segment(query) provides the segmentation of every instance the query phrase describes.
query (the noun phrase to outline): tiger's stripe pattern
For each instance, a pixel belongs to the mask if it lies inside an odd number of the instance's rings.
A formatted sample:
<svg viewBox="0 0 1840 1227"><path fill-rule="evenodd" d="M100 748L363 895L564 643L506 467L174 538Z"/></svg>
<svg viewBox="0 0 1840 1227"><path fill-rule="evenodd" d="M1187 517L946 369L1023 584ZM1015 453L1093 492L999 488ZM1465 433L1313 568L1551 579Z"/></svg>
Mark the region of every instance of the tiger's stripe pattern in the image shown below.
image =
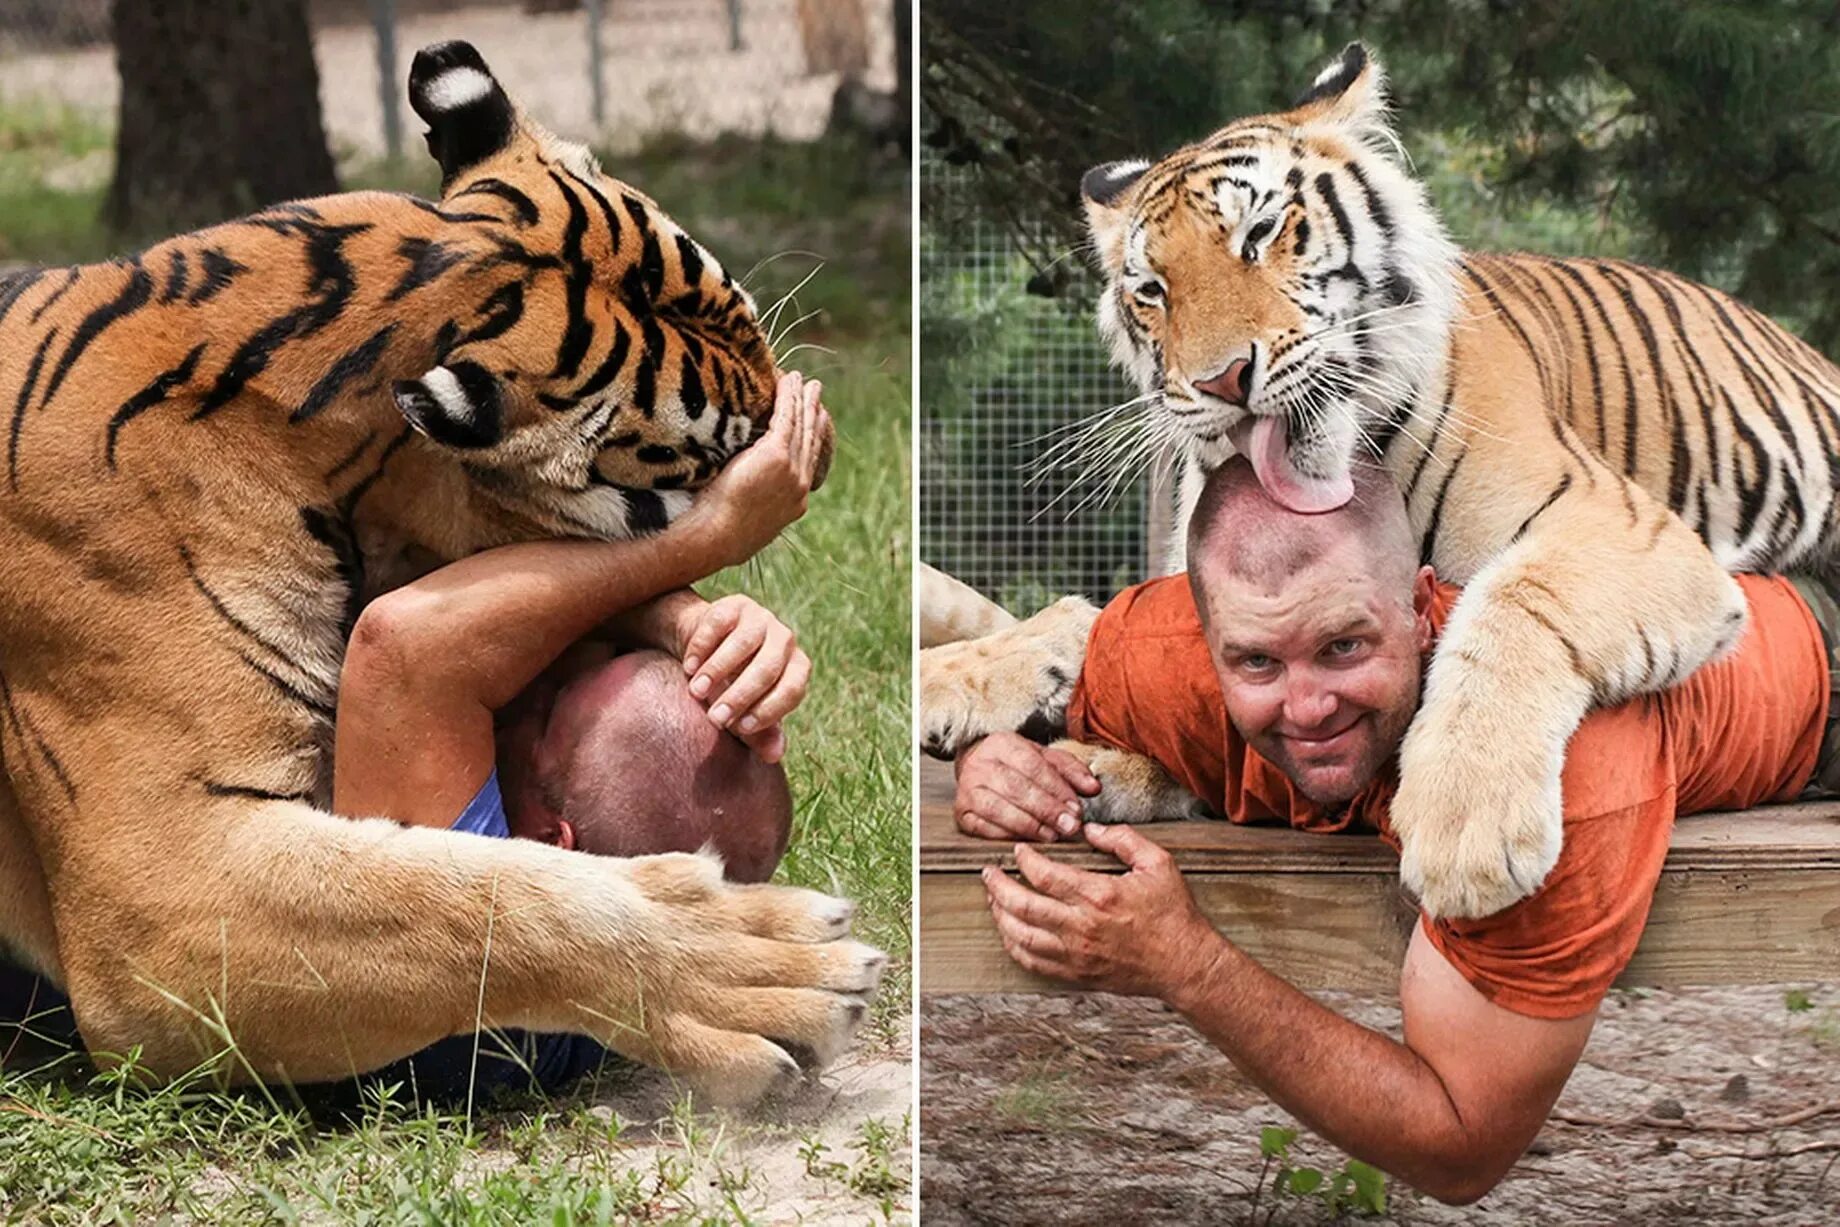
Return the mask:
<svg viewBox="0 0 1840 1227"><path fill-rule="evenodd" d="M1400 751L1401 784L1393 808L1405 879L1431 915L1486 915L1535 890L1557 857L1561 838L1559 781L1566 741L1589 708L1676 683L1738 642L1746 612L1729 570L1831 567L1840 435L1840 371L1790 333L1722 292L1624 261L1459 253L1395 151L1379 66L1358 43L1329 65L1289 112L1242 120L1155 163L1133 161L1096 167L1081 186L1097 259L1108 280L1099 300L1099 328L1154 406L1150 425L1176 444L1182 463L1168 569L1181 569L1188 520L1207 474L1232 455L1248 455L1269 492L1300 510L1336 505L1353 464L1383 465L1404 492L1425 561L1465 588L1428 672L1421 709ZM983 732L1060 718L1042 678L1079 665L1026 622L982 641L939 648L922 660L923 736L929 748L949 754Z"/></svg>
<svg viewBox="0 0 1840 1227"><path fill-rule="evenodd" d="M753 1099L795 1067L772 1036L829 1056L849 1037L883 960L846 940L849 905L809 892L726 886L708 857L616 862L329 815L327 758L344 644L363 600L439 563L504 541L557 536L614 539L661 528L766 425L778 371L751 296L658 206L519 114L473 47L449 42L417 54L409 91L444 177L440 200L367 192L278 205L108 264L24 272L0 282L0 411L5 423L0 545L9 572L0 603L0 947L67 986L85 1040L98 1052L142 1047L152 1070L176 1073L218 1059L227 1078L325 1079L371 1068L475 1025L482 1002L490 1023L594 1033L638 1059L674 1067L725 1100Z"/></svg>

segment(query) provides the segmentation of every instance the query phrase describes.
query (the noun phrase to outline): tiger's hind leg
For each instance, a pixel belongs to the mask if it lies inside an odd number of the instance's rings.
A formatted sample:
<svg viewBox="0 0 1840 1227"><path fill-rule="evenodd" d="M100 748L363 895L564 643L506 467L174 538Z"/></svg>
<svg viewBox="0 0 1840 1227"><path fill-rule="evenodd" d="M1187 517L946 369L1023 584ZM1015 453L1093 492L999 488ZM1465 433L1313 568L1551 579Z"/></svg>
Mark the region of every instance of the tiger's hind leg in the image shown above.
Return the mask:
<svg viewBox="0 0 1840 1227"><path fill-rule="evenodd" d="M54 902L69 991L85 1041L98 1055L139 1049L145 1069L169 1077L205 1064L230 1082L334 1080L386 1064L443 1037L495 1026L586 1034L625 1056L670 1070L706 1099L735 1105L753 1101L798 1074L795 1053L826 1061L841 1051L862 1020L887 960L880 952L847 938L852 909L845 901L795 887L730 885L713 857L683 854L627 859L587 856L524 840L498 840L335 817L287 802L226 802L169 813L163 848L180 842L190 853L146 874L145 830L70 852Z"/></svg>
<svg viewBox="0 0 1840 1227"><path fill-rule="evenodd" d="M1014 625L1017 620L1013 615L963 582L923 562L919 567L918 598L920 644L923 649L979 637Z"/></svg>

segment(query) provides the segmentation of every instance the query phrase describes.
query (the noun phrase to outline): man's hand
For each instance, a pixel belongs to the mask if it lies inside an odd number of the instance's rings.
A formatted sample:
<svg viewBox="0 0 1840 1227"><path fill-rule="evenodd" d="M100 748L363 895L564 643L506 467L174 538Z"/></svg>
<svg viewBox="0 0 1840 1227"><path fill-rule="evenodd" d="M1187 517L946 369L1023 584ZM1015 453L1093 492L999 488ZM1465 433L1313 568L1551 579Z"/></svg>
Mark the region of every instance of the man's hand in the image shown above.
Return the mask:
<svg viewBox="0 0 1840 1227"><path fill-rule="evenodd" d="M1073 836L1081 828L1082 798L1098 795L1102 786L1081 761L1064 751L1045 748L1017 734L1005 732L989 735L958 756L954 816L959 829L968 835L997 840L1021 839L1053 842L1058 835Z"/></svg>
<svg viewBox="0 0 1840 1227"><path fill-rule="evenodd" d="M783 757L785 744L782 722L804 699L812 670L809 656L798 647L792 630L752 599L740 594L685 608L678 629L679 652L692 695L704 704L712 722L739 737L765 762L776 763Z"/></svg>
<svg viewBox="0 0 1840 1227"><path fill-rule="evenodd" d="M1018 866L1033 891L990 866L983 874L991 909L1006 952L1026 970L1109 992L1160 997L1176 1004L1190 984L1202 982L1226 946L1200 911L1170 853L1130 827L1087 824L1084 830L1088 844L1118 858L1129 870L1121 875L1078 870L1055 862L1027 845L1016 846Z"/></svg>
<svg viewBox="0 0 1840 1227"><path fill-rule="evenodd" d="M805 381L798 372L788 372L779 381L774 412L767 433L728 463L672 528L680 536L689 535L714 552L721 565L738 565L754 556L805 513L833 427L821 401L822 383Z"/></svg>

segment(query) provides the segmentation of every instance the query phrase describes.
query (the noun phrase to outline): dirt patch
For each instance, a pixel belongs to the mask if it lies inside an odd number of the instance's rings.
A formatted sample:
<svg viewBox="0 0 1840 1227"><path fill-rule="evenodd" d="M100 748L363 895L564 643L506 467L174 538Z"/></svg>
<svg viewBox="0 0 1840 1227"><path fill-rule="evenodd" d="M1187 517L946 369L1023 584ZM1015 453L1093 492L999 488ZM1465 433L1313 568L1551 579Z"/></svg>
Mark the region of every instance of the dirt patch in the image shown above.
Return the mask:
<svg viewBox="0 0 1840 1227"><path fill-rule="evenodd" d="M928 1223L1332 1222L1318 1202L1266 1192L1253 1213L1262 1125L1296 1125L1161 1003L1097 996L923 996L921 1010L921 1193ZM1840 984L1806 990L1810 1009L1790 1011L1786 986L1613 993L1558 1107L1529 1152L1494 1191L1474 1207L1449 1208L1390 1181L1388 1214L1367 1222L1412 1224L1648 1224L1656 1222L1818 1224L1840 1223L1840 1112L1765 1131L1721 1132L1705 1125L1770 1121L1840 1100ZM1399 1036L1397 1001L1323 992L1317 998L1356 1021ZM1293 1147L1294 1161L1333 1171L1344 1156L1304 1130ZM1682 1114L1699 1128L1673 1129L1622 1123ZM1613 1125L1565 1123L1565 1116Z"/></svg>
<svg viewBox="0 0 1840 1227"><path fill-rule="evenodd" d="M717 1220L778 1224L900 1224L912 1221L911 1156L913 1142L911 1032L904 1033L885 1048L860 1048L790 1094L747 1114L703 1113L688 1118L678 1109L682 1092L663 1074L635 1069L601 1091L592 1112L618 1115L627 1125L621 1132L622 1166L642 1172L664 1163L688 1163L692 1171L676 1209L694 1209ZM510 1160L511 1154L487 1148L479 1154L482 1167Z"/></svg>

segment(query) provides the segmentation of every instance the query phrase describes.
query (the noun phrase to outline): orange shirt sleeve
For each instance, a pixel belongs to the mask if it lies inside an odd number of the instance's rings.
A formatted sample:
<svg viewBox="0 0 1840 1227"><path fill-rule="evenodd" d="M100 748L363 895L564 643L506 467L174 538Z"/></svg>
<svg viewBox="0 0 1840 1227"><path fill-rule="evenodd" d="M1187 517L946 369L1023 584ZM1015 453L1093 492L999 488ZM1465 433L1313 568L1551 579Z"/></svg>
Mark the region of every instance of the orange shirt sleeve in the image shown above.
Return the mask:
<svg viewBox="0 0 1840 1227"><path fill-rule="evenodd" d="M1068 735L1077 740L1102 743L1152 757L1197 796L1219 808L1228 784L1229 724L1186 575L1156 579L1126 590L1106 605L1095 622L1067 716Z"/></svg>
<svg viewBox="0 0 1840 1227"><path fill-rule="evenodd" d="M1644 930L1677 814L1747 807L1794 799L1813 771L1825 723L1828 686L1825 650L1815 622L1789 584L1777 577L1739 577L1751 607L1752 622L1736 651L1663 695L1636 699L1589 716L1569 743L1563 777L1565 844L1555 868L1534 896L1481 921L1424 921L1426 934L1457 970L1488 999L1517 1013L1542 1018L1569 1018L1593 1010L1629 962Z"/></svg>

